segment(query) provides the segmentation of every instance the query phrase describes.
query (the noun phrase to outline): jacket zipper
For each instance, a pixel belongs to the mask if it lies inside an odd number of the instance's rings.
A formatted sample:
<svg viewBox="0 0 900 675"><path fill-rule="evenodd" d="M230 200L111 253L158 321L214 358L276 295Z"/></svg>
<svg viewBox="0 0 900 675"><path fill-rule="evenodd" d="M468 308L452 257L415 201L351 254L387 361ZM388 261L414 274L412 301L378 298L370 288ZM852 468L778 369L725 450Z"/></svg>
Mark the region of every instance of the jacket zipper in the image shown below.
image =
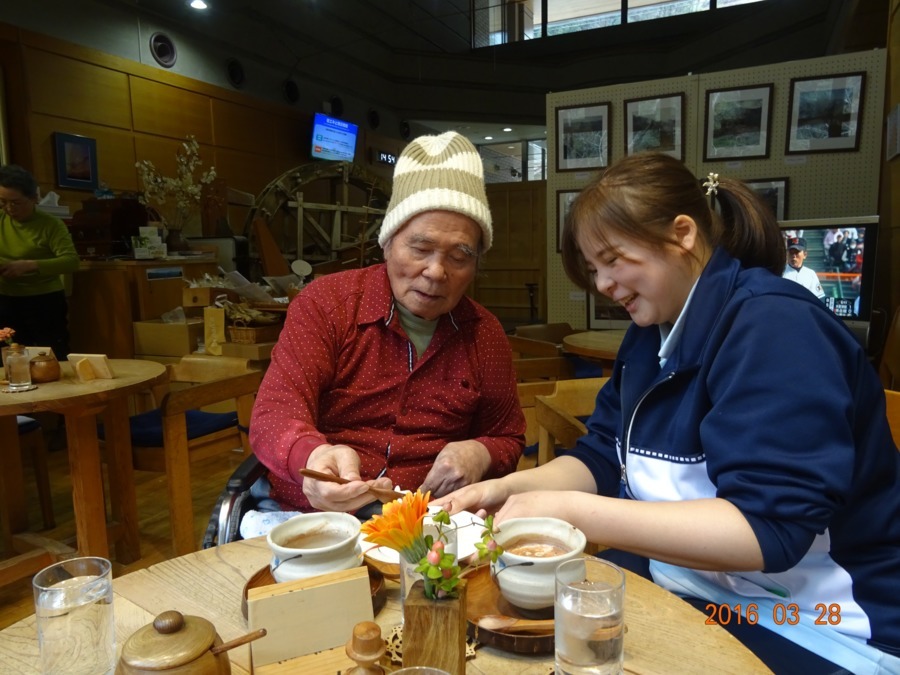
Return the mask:
<svg viewBox="0 0 900 675"><path fill-rule="evenodd" d="M627 452L630 447L630 440L635 419L638 409L643 402L652 391L663 383L669 381L677 374L673 371L666 375L665 379L658 382L647 389L639 398L633 408L630 419L626 427L625 439L624 447L620 448L619 456L621 472L620 481L625 490L628 495L633 497L629 488L626 469ZM625 364L622 365L622 382L624 389Z"/></svg>

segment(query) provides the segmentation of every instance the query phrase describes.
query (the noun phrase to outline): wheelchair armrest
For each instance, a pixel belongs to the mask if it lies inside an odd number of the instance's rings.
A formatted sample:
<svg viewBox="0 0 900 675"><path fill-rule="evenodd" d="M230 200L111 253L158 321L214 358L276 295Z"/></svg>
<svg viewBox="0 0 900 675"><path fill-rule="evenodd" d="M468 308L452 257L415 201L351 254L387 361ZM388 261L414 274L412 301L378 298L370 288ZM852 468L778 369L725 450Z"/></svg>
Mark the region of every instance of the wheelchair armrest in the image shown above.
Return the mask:
<svg viewBox="0 0 900 675"><path fill-rule="evenodd" d="M256 456L251 454L245 458L238 468L233 472L227 483L226 488L228 492L233 494L248 491L253 484L267 472L267 467L260 462Z"/></svg>

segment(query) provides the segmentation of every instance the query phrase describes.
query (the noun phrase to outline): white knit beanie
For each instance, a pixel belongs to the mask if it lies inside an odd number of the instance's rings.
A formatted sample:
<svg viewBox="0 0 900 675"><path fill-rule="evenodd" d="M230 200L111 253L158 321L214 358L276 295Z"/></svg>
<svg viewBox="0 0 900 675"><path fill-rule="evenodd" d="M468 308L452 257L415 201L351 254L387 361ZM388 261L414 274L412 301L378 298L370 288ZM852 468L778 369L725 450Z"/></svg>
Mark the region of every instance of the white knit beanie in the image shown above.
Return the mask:
<svg viewBox="0 0 900 675"><path fill-rule="evenodd" d="M410 142L401 153L395 168L391 198L380 229L378 244L383 247L400 228L413 217L426 211L441 210L456 212L472 218L483 230L482 251L486 251L491 247L493 234L491 216L485 190L482 161L475 146L459 133L450 131L437 136L421 136Z"/></svg>

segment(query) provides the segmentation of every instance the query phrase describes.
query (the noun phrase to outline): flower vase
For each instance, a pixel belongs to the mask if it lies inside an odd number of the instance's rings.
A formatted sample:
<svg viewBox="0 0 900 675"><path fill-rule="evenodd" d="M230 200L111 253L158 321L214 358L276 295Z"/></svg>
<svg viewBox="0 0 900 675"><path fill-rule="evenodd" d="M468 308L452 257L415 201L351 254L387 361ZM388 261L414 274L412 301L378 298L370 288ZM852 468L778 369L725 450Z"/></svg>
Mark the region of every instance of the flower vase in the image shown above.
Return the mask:
<svg viewBox="0 0 900 675"><path fill-rule="evenodd" d="M167 247L167 252L172 252L185 251L190 249L189 242L184 237L181 229L168 229L165 242Z"/></svg>
<svg viewBox="0 0 900 675"><path fill-rule="evenodd" d="M462 579L457 587L458 598L428 599L424 593L424 582L420 578L413 585L403 603L403 667L426 666L442 669L450 673L464 673L466 669L466 582Z"/></svg>

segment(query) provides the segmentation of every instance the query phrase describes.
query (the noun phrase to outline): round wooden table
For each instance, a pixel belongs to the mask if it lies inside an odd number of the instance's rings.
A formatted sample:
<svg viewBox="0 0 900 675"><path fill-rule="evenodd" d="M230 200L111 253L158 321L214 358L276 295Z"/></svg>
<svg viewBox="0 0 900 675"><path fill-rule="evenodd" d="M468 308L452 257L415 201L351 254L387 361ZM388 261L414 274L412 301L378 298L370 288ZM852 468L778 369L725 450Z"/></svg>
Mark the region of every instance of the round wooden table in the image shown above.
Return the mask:
<svg viewBox="0 0 900 675"><path fill-rule="evenodd" d="M115 359L109 362L115 378L80 382L68 362L61 362L62 375L59 381L39 384L33 391L0 394L0 436L4 441L4 452L0 453L0 518L7 544L11 543L12 535L25 529L27 523L16 415L28 415L38 412L54 412L64 415L73 492L73 500L78 552L82 555L109 557L106 513L97 428L97 414L102 416L105 429L105 442L110 490L118 493L112 502L119 505L113 516L115 528L122 530L118 549L118 562L130 562L140 557L135 491L132 470L128 395L164 382L167 377L165 366L154 361Z"/></svg>
<svg viewBox="0 0 900 675"><path fill-rule="evenodd" d="M574 333L563 337L563 346L565 351L599 362L606 368L611 368L617 356L618 350L627 331L623 329L609 329Z"/></svg>
<svg viewBox="0 0 900 675"><path fill-rule="evenodd" d="M241 600L244 587L250 577L270 563L271 553L264 538L255 538L195 552L114 579L116 639L119 650L128 637L163 611L172 609L211 620L224 642L248 633L248 622L242 615ZM625 617L628 632L625 636L625 672L646 675L671 675L679 673L739 673L744 674L771 673L759 659L720 625L705 625L707 615L650 581L627 571ZM252 669L249 644L227 651L233 674L276 675L282 673L344 673L355 664L347 657L343 646ZM551 673L553 668L553 654L515 654L484 645L466 665L466 675L494 675L498 673ZM0 662L19 673L37 672L39 664L37 639L33 615L0 632ZM398 583L386 581L386 603L375 618L385 636L400 623L401 611Z"/></svg>

